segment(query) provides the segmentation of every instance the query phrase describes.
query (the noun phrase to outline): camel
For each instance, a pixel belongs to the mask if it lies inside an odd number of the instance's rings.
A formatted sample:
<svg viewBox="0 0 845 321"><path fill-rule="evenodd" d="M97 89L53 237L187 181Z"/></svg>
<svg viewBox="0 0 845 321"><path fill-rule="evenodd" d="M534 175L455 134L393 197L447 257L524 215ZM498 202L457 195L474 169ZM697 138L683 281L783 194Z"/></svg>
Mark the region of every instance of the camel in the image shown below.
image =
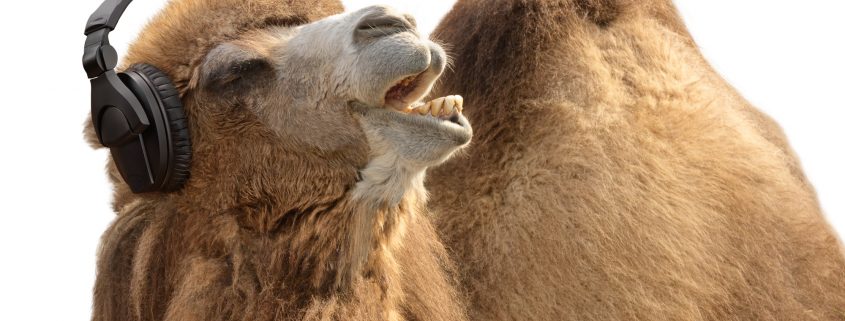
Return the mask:
<svg viewBox="0 0 845 321"><path fill-rule="evenodd" d="M174 193L132 194L110 164L117 217L102 238L94 296L93 320L443 320L465 320L465 311L455 287L454 268L428 216L424 180L426 168L439 164L468 144L473 132L463 113L463 100L458 96L448 96L421 103L446 66L446 54L440 46L419 36L413 17L379 5L344 14L337 1L175 0L153 19L130 49L124 66L142 62L155 65L171 76L184 102L193 143L191 175L184 188ZM88 139L96 141L89 123Z"/></svg>
<svg viewBox="0 0 845 321"><path fill-rule="evenodd" d="M814 191L777 123L751 105L716 73L703 57L673 5L669 0L459 0L431 37L450 46L455 68L446 72L434 94L458 92L464 96L475 132L474 144L459 158L429 172L427 185L432 195L436 224L459 269L459 279L467 294L471 320L845 320L845 255L840 241L823 217Z"/></svg>

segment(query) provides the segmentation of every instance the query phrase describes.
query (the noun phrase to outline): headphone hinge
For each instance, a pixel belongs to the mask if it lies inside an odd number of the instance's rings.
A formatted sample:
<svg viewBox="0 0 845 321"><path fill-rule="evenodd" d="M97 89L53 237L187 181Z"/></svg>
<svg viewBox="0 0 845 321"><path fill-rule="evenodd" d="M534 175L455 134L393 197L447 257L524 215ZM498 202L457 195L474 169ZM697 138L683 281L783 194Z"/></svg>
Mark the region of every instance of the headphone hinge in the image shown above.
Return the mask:
<svg viewBox="0 0 845 321"><path fill-rule="evenodd" d="M110 29L104 28L91 33L87 36L82 60L84 68L89 79L97 77L109 70L113 70L117 64L117 52L109 43L108 36Z"/></svg>

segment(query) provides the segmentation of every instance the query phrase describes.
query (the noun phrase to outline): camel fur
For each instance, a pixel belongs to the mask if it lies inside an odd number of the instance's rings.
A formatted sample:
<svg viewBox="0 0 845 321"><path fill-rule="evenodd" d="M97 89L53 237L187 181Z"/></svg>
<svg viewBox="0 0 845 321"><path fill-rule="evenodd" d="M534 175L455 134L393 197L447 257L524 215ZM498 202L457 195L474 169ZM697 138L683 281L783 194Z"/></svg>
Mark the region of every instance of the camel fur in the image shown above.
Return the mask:
<svg viewBox="0 0 845 321"><path fill-rule="evenodd" d="M843 247L824 218L814 192L779 126L740 96L706 62L670 1L584 0L459 0L432 36L450 46L455 68L447 72L435 92L456 92L465 96L476 139L464 156L430 172L428 182L437 215L437 224L460 269L459 277L467 292L471 320L845 320L845 257Z"/></svg>

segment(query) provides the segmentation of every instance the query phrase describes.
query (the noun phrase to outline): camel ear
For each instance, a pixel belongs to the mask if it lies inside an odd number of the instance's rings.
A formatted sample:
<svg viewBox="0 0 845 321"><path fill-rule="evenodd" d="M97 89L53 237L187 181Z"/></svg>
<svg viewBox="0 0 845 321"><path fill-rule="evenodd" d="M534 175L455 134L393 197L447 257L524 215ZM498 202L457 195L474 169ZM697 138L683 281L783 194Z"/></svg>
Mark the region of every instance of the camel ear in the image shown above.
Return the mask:
<svg viewBox="0 0 845 321"><path fill-rule="evenodd" d="M261 77L265 77L271 74L273 67L268 57L262 53L267 51L244 44L230 43L220 44L209 52L200 68L199 86L210 92L225 92L242 89L256 83Z"/></svg>

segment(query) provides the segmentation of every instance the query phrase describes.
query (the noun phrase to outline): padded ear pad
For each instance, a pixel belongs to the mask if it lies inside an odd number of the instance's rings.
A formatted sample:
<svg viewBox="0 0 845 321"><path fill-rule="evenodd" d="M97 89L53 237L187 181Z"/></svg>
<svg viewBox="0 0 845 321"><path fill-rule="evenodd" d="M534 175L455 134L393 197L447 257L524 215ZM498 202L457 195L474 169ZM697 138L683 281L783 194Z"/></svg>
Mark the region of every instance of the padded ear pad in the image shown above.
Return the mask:
<svg viewBox="0 0 845 321"><path fill-rule="evenodd" d="M159 191L166 192L179 190L189 177L189 168L192 156L190 138L185 112L177 90L167 75L154 66L146 64L131 65L126 71L118 75L121 79L139 99L150 119L151 125L144 132L141 137L149 175L152 180L148 186L133 187L132 182L128 182L135 192L142 192ZM122 161L137 162L142 160L115 159L120 169Z"/></svg>

